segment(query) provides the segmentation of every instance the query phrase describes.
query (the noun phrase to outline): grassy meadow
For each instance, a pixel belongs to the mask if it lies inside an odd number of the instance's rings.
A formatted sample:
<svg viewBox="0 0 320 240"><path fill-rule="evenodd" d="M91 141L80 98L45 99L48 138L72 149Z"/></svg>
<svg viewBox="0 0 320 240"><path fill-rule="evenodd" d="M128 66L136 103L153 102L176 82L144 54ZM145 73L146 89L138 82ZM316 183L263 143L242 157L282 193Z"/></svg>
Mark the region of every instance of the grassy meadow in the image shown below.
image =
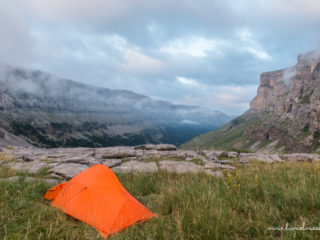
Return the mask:
<svg viewBox="0 0 320 240"><path fill-rule="evenodd" d="M155 174L118 174L120 181L129 192L148 208L159 216L145 223L132 226L126 230L113 236L112 240L158 239L251 239L320 239L320 231L313 231L309 230L301 231L268 230L269 227L297 227L319 227L320 217L320 164L314 163L286 163L268 164L256 163L249 166L238 166L236 171L226 171L223 178L217 178L201 174L187 174L179 175L162 172ZM36 176L40 179L33 182L27 182L23 179L27 174L10 170L0 165L0 177L3 178L17 175L21 176L20 180L12 182L0 181L0 239L8 240L39 239L57 240L102 239L98 233L91 227L70 217L49 205L49 202L42 200L42 196L50 186L40 180L48 175L46 170Z"/></svg>

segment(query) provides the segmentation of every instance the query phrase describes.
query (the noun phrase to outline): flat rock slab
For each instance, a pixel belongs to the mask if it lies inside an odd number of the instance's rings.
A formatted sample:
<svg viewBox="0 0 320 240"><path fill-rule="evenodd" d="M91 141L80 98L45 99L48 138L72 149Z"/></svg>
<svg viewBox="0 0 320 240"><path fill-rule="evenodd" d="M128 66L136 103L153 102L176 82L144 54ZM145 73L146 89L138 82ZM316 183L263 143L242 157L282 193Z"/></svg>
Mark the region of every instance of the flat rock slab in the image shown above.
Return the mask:
<svg viewBox="0 0 320 240"><path fill-rule="evenodd" d="M171 161L167 160L169 161L160 161L159 163L159 167L161 170L165 170L169 172L174 172L179 174L186 173L197 173L203 171L204 171L204 167L199 165L197 165L191 162L177 161Z"/></svg>
<svg viewBox="0 0 320 240"><path fill-rule="evenodd" d="M135 151L132 149L125 148L121 147L114 147L109 149L102 154L102 158L104 159L113 158L120 158L135 157Z"/></svg>
<svg viewBox="0 0 320 240"><path fill-rule="evenodd" d="M97 164L101 164L101 161L97 159L94 157L75 157L71 158L65 158L59 161L62 163L71 163L82 164L90 166L93 166Z"/></svg>
<svg viewBox="0 0 320 240"><path fill-rule="evenodd" d="M217 169L215 168L221 169L225 169L234 170L235 168L235 167L223 164L211 162L212 163L206 163L204 167L206 168L204 169Z"/></svg>
<svg viewBox="0 0 320 240"><path fill-rule="evenodd" d="M286 154L281 156L282 159L288 161L301 161L312 162L316 162L320 161L320 156L319 154L315 154L299 153L294 153L292 154Z"/></svg>
<svg viewBox="0 0 320 240"><path fill-rule="evenodd" d="M240 156L239 163L242 164L246 164L254 160L262 162L270 163L279 162L283 162L279 155L271 154L272 155L267 154L263 154L245 153L241 153Z"/></svg>
<svg viewBox="0 0 320 240"><path fill-rule="evenodd" d="M169 144L160 144L156 145L150 144L143 144L145 145L140 145L135 147L134 149L139 150L149 150L166 151L176 151L176 146Z"/></svg>
<svg viewBox="0 0 320 240"><path fill-rule="evenodd" d="M39 172L42 168L48 167L49 166L45 163L38 161L25 162L21 161L16 161L18 162L11 162L6 165L12 169L19 171L26 171L30 173L35 173Z"/></svg>
<svg viewBox="0 0 320 240"><path fill-rule="evenodd" d="M102 164L103 164L109 167L110 168L121 165L122 161L121 159L108 159L103 161L102 160Z"/></svg>
<svg viewBox="0 0 320 240"><path fill-rule="evenodd" d="M146 162L132 161L128 161L119 166L115 167L112 168L112 171L120 173L128 173L132 172L145 173L154 173L158 171L158 167L157 167L156 163L152 162Z"/></svg>
<svg viewBox="0 0 320 240"><path fill-rule="evenodd" d="M83 164L67 163L62 163L49 170L49 172L63 177L67 179L73 178L74 176L87 169L88 167L88 166Z"/></svg>

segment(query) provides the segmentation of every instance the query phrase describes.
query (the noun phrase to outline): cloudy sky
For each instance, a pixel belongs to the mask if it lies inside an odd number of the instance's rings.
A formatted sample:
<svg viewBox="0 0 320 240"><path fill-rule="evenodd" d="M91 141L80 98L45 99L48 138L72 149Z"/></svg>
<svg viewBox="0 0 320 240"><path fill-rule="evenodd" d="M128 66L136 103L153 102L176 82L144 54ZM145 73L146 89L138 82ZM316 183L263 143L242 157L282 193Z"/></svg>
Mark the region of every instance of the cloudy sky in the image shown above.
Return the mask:
<svg viewBox="0 0 320 240"><path fill-rule="evenodd" d="M250 100L255 96L259 82L259 76L261 72L279 69L295 64L297 55L319 47L320 39L320 0L157 0L0 0L0 63L14 65L46 71L59 76L98 86L116 89L126 89L158 99L167 100L181 104L203 106L235 115L240 114L248 109Z"/></svg>

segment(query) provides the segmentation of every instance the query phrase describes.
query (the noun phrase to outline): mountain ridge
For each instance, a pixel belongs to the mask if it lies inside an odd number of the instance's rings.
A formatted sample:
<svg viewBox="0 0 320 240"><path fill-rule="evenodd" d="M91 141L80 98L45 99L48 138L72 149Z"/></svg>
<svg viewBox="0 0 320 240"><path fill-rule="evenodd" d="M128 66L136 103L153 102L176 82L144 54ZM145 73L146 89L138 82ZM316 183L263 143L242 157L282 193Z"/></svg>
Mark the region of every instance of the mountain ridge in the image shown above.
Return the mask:
<svg viewBox="0 0 320 240"><path fill-rule="evenodd" d="M2 66L0 70L0 82L1 86L0 93L0 126L13 134L21 136L34 145L46 147L73 146L97 146L134 145L148 143L170 143L178 145L198 134L211 130L227 122L231 117L219 112L195 106L176 105L166 101L154 101L149 97L126 90L113 90L106 88L101 88L54 76L38 70L28 70L20 67Z"/></svg>

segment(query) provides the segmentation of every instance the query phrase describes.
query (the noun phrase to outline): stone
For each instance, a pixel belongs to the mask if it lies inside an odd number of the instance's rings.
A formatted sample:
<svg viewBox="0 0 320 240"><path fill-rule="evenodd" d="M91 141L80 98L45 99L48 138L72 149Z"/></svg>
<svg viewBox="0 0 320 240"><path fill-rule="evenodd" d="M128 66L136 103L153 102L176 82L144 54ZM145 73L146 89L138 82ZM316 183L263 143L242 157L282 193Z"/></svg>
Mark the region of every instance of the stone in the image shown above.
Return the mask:
<svg viewBox="0 0 320 240"><path fill-rule="evenodd" d="M162 170L168 171L169 172L181 174L184 173L196 173L200 172L204 170L204 167L199 165L197 165L191 162L178 161L174 161L167 160L163 161L160 161L159 164L159 168Z"/></svg>
<svg viewBox="0 0 320 240"><path fill-rule="evenodd" d="M204 167L206 169L214 169L216 168L221 169L225 169L234 170L235 168L235 167L223 164L216 163L212 162L208 163L206 163Z"/></svg>
<svg viewBox="0 0 320 240"><path fill-rule="evenodd" d="M288 161L303 161L312 162L316 162L320 161L320 155L316 154L298 153L294 153L290 154L286 154L281 156L282 159Z"/></svg>
<svg viewBox="0 0 320 240"><path fill-rule="evenodd" d="M61 159L61 162L66 163L71 163L82 164L90 166L93 166L97 164L101 164L101 161L97 159L94 157L75 157L73 158Z"/></svg>
<svg viewBox="0 0 320 240"><path fill-rule="evenodd" d="M304 145L307 147L311 147L312 146L314 142L314 138L313 135L310 135L304 139Z"/></svg>
<svg viewBox="0 0 320 240"><path fill-rule="evenodd" d="M156 146L156 150L161 151L174 151L178 150L176 148L176 146L169 144L159 144L157 145Z"/></svg>
<svg viewBox="0 0 320 240"><path fill-rule="evenodd" d="M235 163L231 160L217 160L215 161L214 162L214 163L223 164L231 164Z"/></svg>
<svg viewBox="0 0 320 240"><path fill-rule="evenodd" d="M103 159L114 158L122 158L133 157L135 156L135 152L134 150L130 148L118 147L111 147L113 148L109 148L108 151L105 151L102 156Z"/></svg>
<svg viewBox="0 0 320 240"><path fill-rule="evenodd" d="M35 160L31 158L26 156L22 156L22 160L26 162L29 162Z"/></svg>
<svg viewBox="0 0 320 240"><path fill-rule="evenodd" d="M239 162L240 164L244 164L249 163L249 162L254 160L269 163L280 162L284 161L278 156L280 155L270 154L263 154L245 153L241 153L240 156Z"/></svg>
<svg viewBox="0 0 320 240"><path fill-rule="evenodd" d="M47 164L39 161L25 162L19 161L15 161L17 162L11 162L6 165L12 169L19 171L26 171L30 173L35 173L39 172L42 168L44 168L48 166Z"/></svg>
<svg viewBox="0 0 320 240"><path fill-rule="evenodd" d="M202 150L204 151L200 151L200 155L206 156L205 157L209 160L218 160L218 157L224 152L222 151L212 151Z"/></svg>
<svg viewBox="0 0 320 240"><path fill-rule="evenodd" d="M103 164L109 167L110 168L121 165L122 161L121 159L106 159L108 160L103 160L102 163Z"/></svg>
<svg viewBox="0 0 320 240"><path fill-rule="evenodd" d="M158 167L157 167L156 163L152 162L148 162L132 161L128 161L119 166L114 167L113 166L112 171L119 173L129 173L133 172L142 173L154 173L158 171Z"/></svg>
<svg viewBox="0 0 320 240"><path fill-rule="evenodd" d="M237 153L239 152L232 151L228 151L227 153L227 157L230 158L237 158L239 154Z"/></svg>
<svg viewBox="0 0 320 240"><path fill-rule="evenodd" d="M60 164L59 164L55 167L49 170L50 173L53 173L63 177L67 179L73 178L74 176L87 169L88 167L88 166L83 164L69 163L62 163Z"/></svg>
<svg viewBox="0 0 320 240"><path fill-rule="evenodd" d="M133 148L136 150L149 150L166 151L176 151L176 146L169 144L160 144L156 145L150 144L143 144L145 145L140 145Z"/></svg>

